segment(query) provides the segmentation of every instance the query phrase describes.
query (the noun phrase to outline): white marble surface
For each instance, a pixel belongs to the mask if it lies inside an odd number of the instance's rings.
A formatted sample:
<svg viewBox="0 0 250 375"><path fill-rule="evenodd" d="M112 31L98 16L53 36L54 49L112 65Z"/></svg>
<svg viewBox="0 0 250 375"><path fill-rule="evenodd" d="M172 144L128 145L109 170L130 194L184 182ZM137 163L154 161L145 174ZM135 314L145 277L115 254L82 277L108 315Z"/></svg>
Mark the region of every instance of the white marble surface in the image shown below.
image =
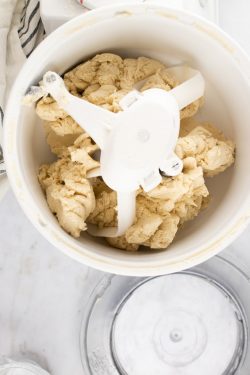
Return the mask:
<svg viewBox="0 0 250 375"><path fill-rule="evenodd" d="M26 218L19 207L12 193L10 191L0 204L0 355L15 356L34 359L50 370L53 375L84 375L82 371L79 349L79 337L82 311L83 307L83 298L102 274L86 267L68 258L48 243L34 228ZM220 0L220 13L221 25L233 36L250 52L250 32L249 23L250 5L248 0ZM226 251L230 251L235 259L240 259L250 271L250 244L250 232L249 227L240 238Z"/></svg>
<svg viewBox="0 0 250 375"><path fill-rule="evenodd" d="M90 269L72 260L53 247L40 235L23 214L13 195L10 191L0 205L0 302L0 355L15 356L34 359L46 367L55 375L82 374L79 350L79 336L83 303L83 297L90 289L85 284L92 285L102 273Z"/></svg>

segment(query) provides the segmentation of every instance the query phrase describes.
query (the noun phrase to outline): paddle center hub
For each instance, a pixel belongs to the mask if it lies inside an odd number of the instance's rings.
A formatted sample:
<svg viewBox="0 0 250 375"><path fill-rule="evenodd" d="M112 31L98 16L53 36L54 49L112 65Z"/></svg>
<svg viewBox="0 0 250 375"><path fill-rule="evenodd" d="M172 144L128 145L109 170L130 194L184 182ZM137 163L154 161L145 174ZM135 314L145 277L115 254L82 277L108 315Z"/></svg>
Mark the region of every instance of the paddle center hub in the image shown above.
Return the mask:
<svg viewBox="0 0 250 375"><path fill-rule="evenodd" d="M157 186L161 179L159 172L160 167L168 157L172 156L173 150L178 138L180 122L178 104L171 94L161 89L151 89L142 93L134 91L125 96L120 103L123 111L116 115L116 121L110 132L105 146L101 154L101 168L102 176L107 185L115 190L124 191L132 191L145 184L145 180L151 175L155 176L149 184L153 187Z"/></svg>

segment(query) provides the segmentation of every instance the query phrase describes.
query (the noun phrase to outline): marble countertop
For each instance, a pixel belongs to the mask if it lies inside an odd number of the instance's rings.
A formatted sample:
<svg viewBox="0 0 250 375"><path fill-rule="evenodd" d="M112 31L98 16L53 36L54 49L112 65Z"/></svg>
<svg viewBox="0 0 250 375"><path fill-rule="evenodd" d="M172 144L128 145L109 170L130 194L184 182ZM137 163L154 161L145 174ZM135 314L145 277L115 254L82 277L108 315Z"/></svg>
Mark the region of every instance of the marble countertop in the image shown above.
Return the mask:
<svg viewBox="0 0 250 375"><path fill-rule="evenodd" d="M9 191L0 205L0 226L1 230L0 253L0 354L13 357L32 359L51 371L52 375L82 374L82 369L79 348L79 338L83 305L83 297L89 292L91 288L102 276L101 272L93 270L70 259L51 245L38 233L25 216L19 206L13 194Z"/></svg>
<svg viewBox="0 0 250 375"><path fill-rule="evenodd" d="M92 286L104 275L100 272L90 269L72 260L53 247L38 233L25 216L18 205L13 194L9 191L0 204L0 343L0 355L32 359L39 363L55 375L83 375L81 363L79 345L79 338L83 305L83 297L90 292ZM221 26L241 43L250 54L250 32L248 20L250 12L250 3L246 0L220 0L220 18ZM235 259L240 259L250 270L250 254L248 257L248 251L250 240L250 230L249 228L225 251L231 253Z"/></svg>

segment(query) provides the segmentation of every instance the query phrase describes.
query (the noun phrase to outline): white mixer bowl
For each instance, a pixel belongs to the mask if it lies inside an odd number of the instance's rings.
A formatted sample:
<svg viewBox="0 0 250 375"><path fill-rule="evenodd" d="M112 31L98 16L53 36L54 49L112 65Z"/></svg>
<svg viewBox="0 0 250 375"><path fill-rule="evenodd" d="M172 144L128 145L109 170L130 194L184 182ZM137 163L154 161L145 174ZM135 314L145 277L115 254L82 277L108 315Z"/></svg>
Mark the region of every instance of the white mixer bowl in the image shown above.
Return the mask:
<svg viewBox="0 0 250 375"><path fill-rule="evenodd" d="M249 143L250 137L250 64L248 58L237 44L214 25L192 14L167 8L161 5L143 5L112 6L93 11L76 18L56 30L39 46L25 64L16 81L9 99L5 119L4 149L9 179L19 202L32 223L48 240L66 254L87 265L106 271L119 274L143 276L170 273L193 266L208 259L229 245L246 226L250 215L250 175L249 171L250 149ZM47 70L52 70L62 74L76 64L98 53L108 51L127 56L145 56L156 58L169 65L184 63L202 72L206 81L205 105L200 111L200 118L213 123L235 141L237 148L236 164L226 172L217 177L208 180L208 186L213 198L210 206L193 221L185 225L179 232L169 249L161 251L142 251L135 253L126 252L110 247L104 239L94 238L85 233L78 239L74 239L62 229L49 209L37 179L38 168L42 163L52 161L53 157L46 143L41 123L33 108L28 108L21 105L21 99L31 85L37 84Z"/></svg>

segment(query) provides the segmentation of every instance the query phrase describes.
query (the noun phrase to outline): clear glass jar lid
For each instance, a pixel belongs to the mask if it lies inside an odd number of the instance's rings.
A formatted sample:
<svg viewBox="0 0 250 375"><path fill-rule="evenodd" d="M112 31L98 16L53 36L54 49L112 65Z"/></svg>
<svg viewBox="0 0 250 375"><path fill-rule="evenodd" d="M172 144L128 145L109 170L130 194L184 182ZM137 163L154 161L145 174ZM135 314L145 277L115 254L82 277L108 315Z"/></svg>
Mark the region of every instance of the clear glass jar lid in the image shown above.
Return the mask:
<svg viewBox="0 0 250 375"><path fill-rule="evenodd" d="M216 257L209 261L188 271L152 278L136 278L116 276L105 277L95 289L85 307L81 335L81 352L84 369L84 374L99 375L103 374L150 375L154 374L189 375L199 374L208 375L237 374L239 370L250 369L250 355L247 351L249 331L248 320L250 316L250 308L248 297L250 290L249 278L240 270L221 257Z"/></svg>
<svg viewBox="0 0 250 375"><path fill-rule="evenodd" d="M186 375L200 374L205 375L220 375L229 370L228 365L237 360L238 346L242 346L243 328L237 317L238 308L225 292L211 282L197 275L193 275L186 272L153 279L147 281L134 290L127 298L118 312L115 318L111 336L112 342L112 350L116 364L122 374L135 374L140 375L157 373L157 375L173 374L177 371Z"/></svg>

